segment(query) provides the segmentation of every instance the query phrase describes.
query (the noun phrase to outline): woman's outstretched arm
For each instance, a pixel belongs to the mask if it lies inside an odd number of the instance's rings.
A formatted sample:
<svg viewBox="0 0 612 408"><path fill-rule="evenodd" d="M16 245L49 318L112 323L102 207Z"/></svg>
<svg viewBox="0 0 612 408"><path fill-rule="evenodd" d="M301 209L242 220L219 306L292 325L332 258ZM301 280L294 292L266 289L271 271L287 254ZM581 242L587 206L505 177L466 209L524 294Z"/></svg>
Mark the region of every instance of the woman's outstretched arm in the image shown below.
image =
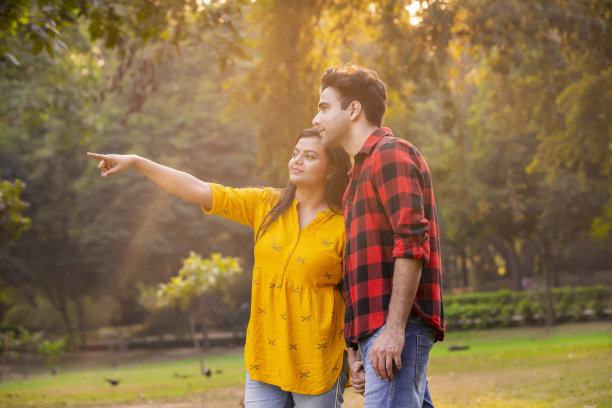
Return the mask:
<svg viewBox="0 0 612 408"><path fill-rule="evenodd" d="M135 155L99 154L87 152L87 156L101 161L97 167L100 169L102 177L108 177L133 167L164 190L185 200L196 203L201 204L208 209L212 208L213 201L211 188L209 184L189 174L154 162L145 158Z"/></svg>

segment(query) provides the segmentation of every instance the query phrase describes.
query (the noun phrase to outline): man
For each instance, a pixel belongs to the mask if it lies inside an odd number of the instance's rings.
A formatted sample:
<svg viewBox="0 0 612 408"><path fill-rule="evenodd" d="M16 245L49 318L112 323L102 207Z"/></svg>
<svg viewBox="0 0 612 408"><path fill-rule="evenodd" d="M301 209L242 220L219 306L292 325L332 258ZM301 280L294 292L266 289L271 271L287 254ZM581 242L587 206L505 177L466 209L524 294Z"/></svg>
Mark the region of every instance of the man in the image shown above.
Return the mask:
<svg viewBox="0 0 612 408"><path fill-rule="evenodd" d="M393 137L391 130L381 127L386 107L386 87L373 70L348 65L340 68L328 68L321 80L319 111L312 123L318 127L324 147L341 146L355 161L349 174L350 182L344 195L343 204L347 240L344 262L343 284L346 307L344 334L349 348L349 364L356 392L365 393L365 407L433 407L426 378L429 352L434 342L443 340L444 329L438 225L429 166L416 148L406 141Z"/></svg>

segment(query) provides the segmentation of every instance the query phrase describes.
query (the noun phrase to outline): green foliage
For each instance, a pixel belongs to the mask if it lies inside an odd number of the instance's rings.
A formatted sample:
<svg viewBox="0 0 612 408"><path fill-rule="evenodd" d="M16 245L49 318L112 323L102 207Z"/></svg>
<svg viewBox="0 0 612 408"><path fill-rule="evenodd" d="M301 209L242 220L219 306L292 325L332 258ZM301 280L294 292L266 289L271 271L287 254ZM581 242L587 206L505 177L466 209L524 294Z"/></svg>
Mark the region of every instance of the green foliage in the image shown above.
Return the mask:
<svg viewBox="0 0 612 408"><path fill-rule="evenodd" d="M168 283L160 284L157 292L158 304L161 307L171 306L180 308L184 310L188 309L194 300L216 290L226 294L229 287L236 275L242 272L240 265L239 259L231 257L223 257L218 253L211 254L210 258L204 259L198 254L194 252L190 252L190 256L183 261L183 267L179 270L178 275L172 278Z"/></svg>
<svg viewBox="0 0 612 408"><path fill-rule="evenodd" d="M517 324L540 324L544 316L544 295L543 291L525 292L513 292L506 290L501 290L496 292L453 295L445 296L444 300L445 306L444 310L446 323L449 328L464 328L505 327ZM598 318L605 318L605 310L612 307L612 287L595 286L571 288L573 287L556 288L552 290L554 311L557 319L562 322L567 322ZM588 309L592 314L584 314Z"/></svg>
<svg viewBox="0 0 612 408"><path fill-rule="evenodd" d="M7 357L19 357L24 353L30 353L36 349L43 339L43 332L31 332L21 326L16 330L9 330L0 332L0 355Z"/></svg>
<svg viewBox="0 0 612 408"><path fill-rule="evenodd" d="M571 271L611 269L607 252L612 215L610 103L611 77L609 45L612 33L609 2L572 0L542 2L473 0L461 2L428 1L411 10L404 1L192 1L141 1L11 0L0 5L0 168L5 179L24 181L29 186L18 195L30 205L23 213L33 224L1 259L1 280L18 294L2 300L2 316L38 323L40 296L55 310L50 330L72 331L102 324L133 324L148 318L135 301L138 281L147 287L167 281L176 263L192 248L201 253L223 252L250 261L252 236L248 228L214 217L202 217L199 207L169 197L133 172L103 181L84 156L85 150L140 154L209 181L235 186L266 184L283 185L286 181L286 161L297 131L309 126L316 111L318 81L326 66L352 62L375 68L388 86L388 111L384 123L423 151L433 175L441 229L446 287L502 283L495 261L502 259L513 289L519 290L522 275L537 278L556 267ZM512 325L514 294L512 302L493 302L487 309L475 303L466 314L481 317L478 324L488 327L495 318ZM93 320L86 306L110 293L119 312ZM243 274L229 290L240 302L249 299L249 274ZM541 314L542 296L521 308L526 317ZM579 313L563 301L556 308L571 317ZM589 246L596 256L578 258L578 246ZM462 311L450 303L445 308L449 316L462 316ZM589 299L600 317L606 301ZM589 234L603 246L599 253L592 249Z"/></svg>
<svg viewBox="0 0 612 408"><path fill-rule="evenodd" d="M20 194L25 187L25 183L18 179L13 182L0 179L0 246L4 246L11 242L18 240L22 233L31 227L31 219L22 215L23 211L27 208L28 204L20 198Z"/></svg>
<svg viewBox="0 0 612 408"><path fill-rule="evenodd" d="M27 378L29 375L29 361L31 356L36 350L38 346L43 340L43 332L33 332L19 326L17 330L7 330L0 332L0 361L6 362L18 360L21 366L21 373ZM0 373L0 383L1 381L4 373Z"/></svg>
<svg viewBox="0 0 612 408"><path fill-rule="evenodd" d="M239 49L233 41L235 37L234 17L239 14L240 1L213 1L206 4L188 0L178 1L164 0L153 3L146 1L134 1L126 2L110 0L101 2L86 2L75 0L12 0L4 3L0 16L0 55L10 59L14 63L18 64L17 58L8 52L7 40L22 34L32 45L32 52L35 56L45 49L51 57L55 51L68 46L61 40L64 29L82 20L86 21L91 42L102 39L105 47L125 49L129 39L137 39L139 43L144 44L148 42L163 41L176 45L187 40L201 41L207 30L213 27L221 27L226 35L217 38L218 42L210 44L211 48L231 47Z"/></svg>
<svg viewBox="0 0 612 408"><path fill-rule="evenodd" d="M55 340L45 340L39 344L37 349L38 353L44 355L47 366L53 375L57 375L58 368L61 358L65 352L66 346L66 340L63 338Z"/></svg>

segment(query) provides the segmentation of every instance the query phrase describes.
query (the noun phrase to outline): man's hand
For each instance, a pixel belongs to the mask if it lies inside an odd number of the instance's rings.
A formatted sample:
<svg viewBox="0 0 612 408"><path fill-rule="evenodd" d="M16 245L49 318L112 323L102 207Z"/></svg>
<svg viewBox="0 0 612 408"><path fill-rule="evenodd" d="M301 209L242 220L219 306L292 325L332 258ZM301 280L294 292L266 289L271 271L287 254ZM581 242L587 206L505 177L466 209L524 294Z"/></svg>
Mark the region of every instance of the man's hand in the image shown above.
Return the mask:
<svg viewBox="0 0 612 408"><path fill-rule="evenodd" d="M373 342L369 354L370 358L370 362L377 376L383 379L388 380L394 378L394 363L396 371L400 371L402 367L401 360L401 355L405 340L405 331L391 328L387 325Z"/></svg>
<svg viewBox="0 0 612 408"><path fill-rule="evenodd" d="M360 352L349 347L348 352L348 362L349 368L351 375L351 381L354 392L363 395L365 391L365 373L363 364Z"/></svg>

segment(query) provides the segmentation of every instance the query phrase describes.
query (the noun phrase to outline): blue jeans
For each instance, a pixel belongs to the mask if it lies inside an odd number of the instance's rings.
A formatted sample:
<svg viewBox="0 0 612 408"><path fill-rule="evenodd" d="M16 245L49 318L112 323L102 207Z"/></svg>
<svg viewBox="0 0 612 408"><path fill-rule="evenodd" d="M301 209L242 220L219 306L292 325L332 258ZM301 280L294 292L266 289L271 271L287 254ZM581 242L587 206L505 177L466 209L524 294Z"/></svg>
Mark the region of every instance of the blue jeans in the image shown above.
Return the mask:
<svg viewBox="0 0 612 408"><path fill-rule="evenodd" d="M280 387L262 382L250 379L248 370L246 374L245 399L244 404L245 408L292 408L295 406L297 408L341 408L343 401L343 393L348 381L348 366L345 358L343 368L336 382L330 390L320 395L311 395L295 393L282 390Z"/></svg>
<svg viewBox="0 0 612 408"><path fill-rule="evenodd" d="M435 341L435 329L418 318L411 317L406 327L405 342L401 357L403 368L395 373L395 378L391 380L385 380L377 377L370 363L369 353L373 342L384 329L385 325L368 337L358 342L358 346L362 357L365 373L365 408L418 408L425 407L430 408L434 407L429 393L427 375L429 353Z"/></svg>

